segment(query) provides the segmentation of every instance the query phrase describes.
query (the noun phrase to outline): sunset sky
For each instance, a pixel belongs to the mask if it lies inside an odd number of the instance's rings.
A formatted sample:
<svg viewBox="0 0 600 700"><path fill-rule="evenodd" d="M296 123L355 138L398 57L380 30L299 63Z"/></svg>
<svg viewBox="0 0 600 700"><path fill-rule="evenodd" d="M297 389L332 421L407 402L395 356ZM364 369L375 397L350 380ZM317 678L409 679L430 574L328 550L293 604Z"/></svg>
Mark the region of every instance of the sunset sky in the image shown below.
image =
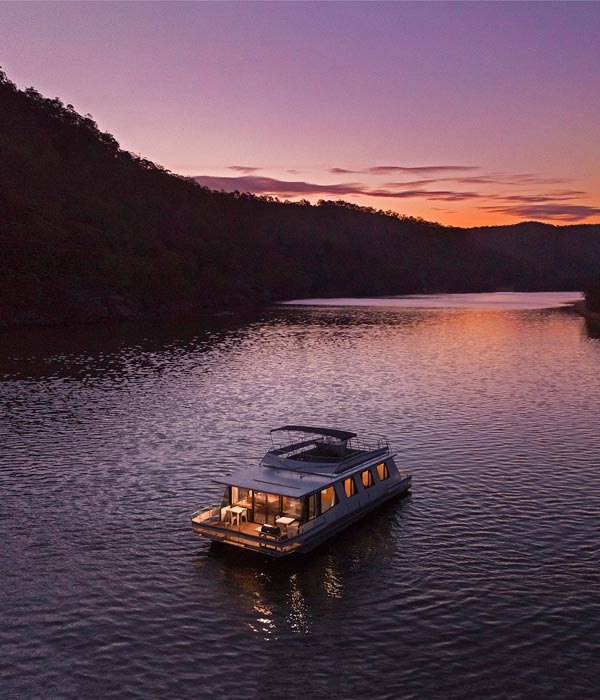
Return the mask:
<svg viewBox="0 0 600 700"><path fill-rule="evenodd" d="M48 97L58 96L82 113L91 113L102 129L113 133L123 148L136 152L178 173L197 177L212 188L273 194L283 199L341 199L455 225L472 226L534 219L556 223L600 222L600 2L414 3L342 2L324 3L155 3L0 3L0 65L21 89L32 85Z"/></svg>

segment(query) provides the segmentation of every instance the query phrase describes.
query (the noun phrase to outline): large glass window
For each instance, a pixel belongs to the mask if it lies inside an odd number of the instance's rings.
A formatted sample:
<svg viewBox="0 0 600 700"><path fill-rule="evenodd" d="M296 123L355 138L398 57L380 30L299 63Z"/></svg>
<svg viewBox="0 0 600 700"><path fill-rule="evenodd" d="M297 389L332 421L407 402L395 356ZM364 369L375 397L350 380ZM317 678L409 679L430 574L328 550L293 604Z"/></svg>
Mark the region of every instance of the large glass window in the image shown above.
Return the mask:
<svg viewBox="0 0 600 700"><path fill-rule="evenodd" d="M254 491L254 498L255 505L254 514L254 522L261 523L267 523L274 524L275 520L280 515L280 496L258 491Z"/></svg>
<svg viewBox="0 0 600 700"><path fill-rule="evenodd" d="M343 483L345 492L347 497L351 497L357 493L357 489L356 484L353 478L349 477L350 478L345 479Z"/></svg>
<svg viewBox="0 0 600 700"><path fill-rule="evenodd" d="M326 511L336 504L336 500L334 487L330 486L320 492L321 499L321 513Z"/></svg>
<svg viewBox="0 0 600 700"><path fill-rule="evenodd" d="M385 463L381 463L376 466L379 478L382 481L388 478L389 478L389 472L386 464Z"/></svg>
<svg viewBox="0 0 600 700"><path fill-rule="evenodd" d="M361 479L363 487L367 489L373 486L374 482L373 477L369 469L365 469L361 474Z"/></svg>
<svg viewBox="0 0 600 700"><path fill-rule="evenodd" d="M252 490L244 488L233 486L231 489L232 493L231 500L234 505L239 505L248 508L252 509Z"/></svg>
<svg viewBox="0 0 600 700"><path fill-rule="evenodd" d="M286 517L291 517L295 519L300 519L302 514L302 500L290 497L285 497L285 495L282 499L282 515Z"/></svg>

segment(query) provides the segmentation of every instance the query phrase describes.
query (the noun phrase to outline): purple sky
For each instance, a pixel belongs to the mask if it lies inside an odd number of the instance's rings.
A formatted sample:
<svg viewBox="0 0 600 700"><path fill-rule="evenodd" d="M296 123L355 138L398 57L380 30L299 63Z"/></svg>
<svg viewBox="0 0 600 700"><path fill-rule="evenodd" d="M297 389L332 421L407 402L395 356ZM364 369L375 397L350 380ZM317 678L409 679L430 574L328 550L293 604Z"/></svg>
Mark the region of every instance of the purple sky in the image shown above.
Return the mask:
<svg viewBox="0 0 600 700"><path fill-rule="evenodd" d="M210 186L274 194L283 198L338 198L453 224L468 225L517 222L526 218L557 222L600 222L600 2L414 3L168 3L0 3L0 64L20 88L32 85L48 96L58 96L83 113L89 113L125 147L182 174L198 176Z"/></svg>

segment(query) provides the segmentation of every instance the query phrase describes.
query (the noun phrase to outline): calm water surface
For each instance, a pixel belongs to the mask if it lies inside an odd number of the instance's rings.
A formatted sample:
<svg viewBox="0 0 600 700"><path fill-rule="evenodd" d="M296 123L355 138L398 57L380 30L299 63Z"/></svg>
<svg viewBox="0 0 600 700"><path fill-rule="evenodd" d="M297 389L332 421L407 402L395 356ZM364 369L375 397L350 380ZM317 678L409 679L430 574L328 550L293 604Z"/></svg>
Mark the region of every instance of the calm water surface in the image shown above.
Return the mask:
<svg viewBox="0 0 600 700"><path fill-rule="evenodd" d="M564 308L540 308L536 298L519 295L518 304L481 303L481 297L446 309L383 304L340 306L281 307L249 320L230 317L160 327L121 323L97 328L30 330L0 335L0 697L11 698L600 698L600 336ZM221 495L212 478L257 461L269 446L268 429L290 422L328 425L389 436L402 466L413 471L413 490L410 498L388 505L308 557L287 563L212 548L190 531L189 512ZM560 299L552 294L542 306L555 306Z"/></svg>

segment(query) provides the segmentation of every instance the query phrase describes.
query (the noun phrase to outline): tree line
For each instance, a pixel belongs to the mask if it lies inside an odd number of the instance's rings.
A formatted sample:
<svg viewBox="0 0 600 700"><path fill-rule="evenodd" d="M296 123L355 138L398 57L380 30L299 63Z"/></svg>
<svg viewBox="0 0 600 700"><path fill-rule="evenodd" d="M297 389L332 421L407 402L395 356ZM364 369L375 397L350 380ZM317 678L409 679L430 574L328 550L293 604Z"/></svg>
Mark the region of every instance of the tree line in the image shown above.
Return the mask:
<svg viewBox="0 0 600 700"><path fill-rule="evenodd" d="M500 288L531 289L581 288L584 279L600 267L600 227L525 226L482 230L449 228L417 218L336 200L282 202L273 197L211 191L189 178L176 175L147 159L122 149L114 136L101 130L91 115L81 115L57 98L44 98L36 89L19 90L0 70L0 326L97 321L106 318L176 314L225 306L259 304L298 297L382 295L436 291L486 291Z"/></svg>

